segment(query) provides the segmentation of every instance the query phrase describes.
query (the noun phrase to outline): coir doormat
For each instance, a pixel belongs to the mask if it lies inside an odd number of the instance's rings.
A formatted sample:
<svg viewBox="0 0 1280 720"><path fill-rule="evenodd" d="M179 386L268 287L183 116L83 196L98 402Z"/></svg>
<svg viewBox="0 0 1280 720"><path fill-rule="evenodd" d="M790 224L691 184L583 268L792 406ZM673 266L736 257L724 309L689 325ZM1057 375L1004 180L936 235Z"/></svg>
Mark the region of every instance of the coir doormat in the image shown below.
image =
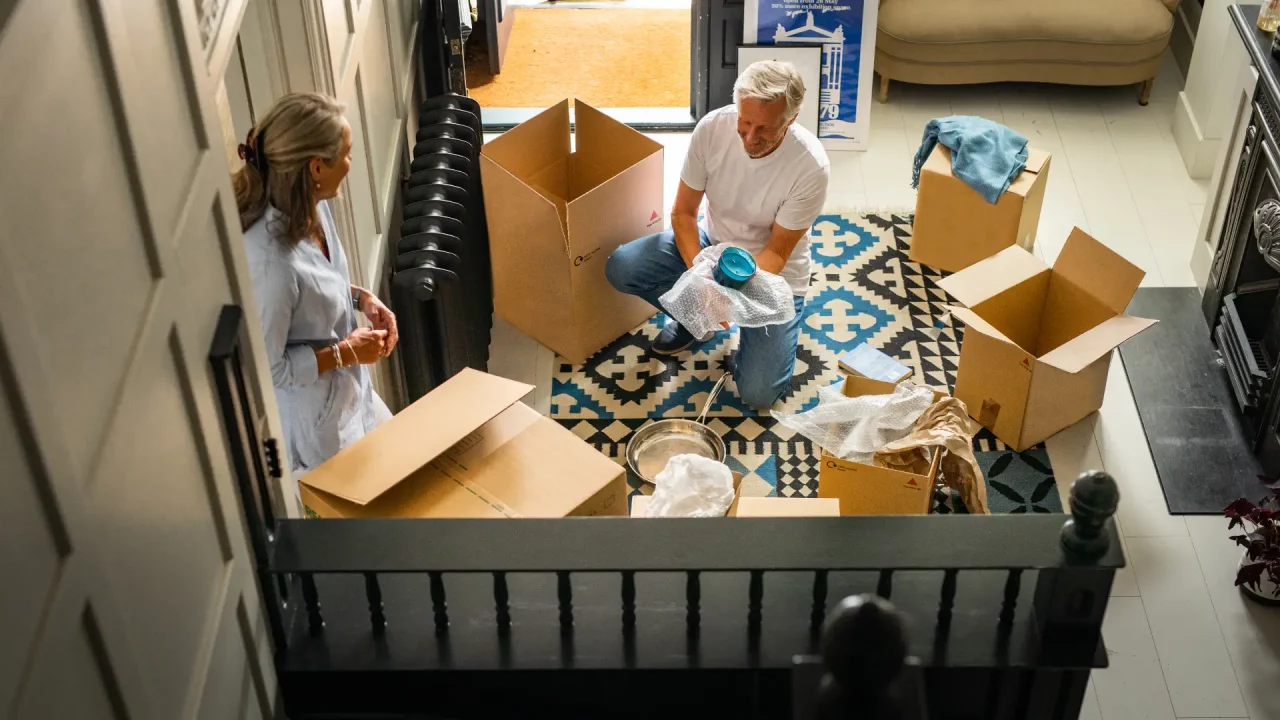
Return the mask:
<svg viewBox="0 0 1280 720"><path fill-rule="evenodd" d="M813 226L811 248L814 272L802 323L795 376L779 409L796 410L815 406L819 388L839 381L838 357L864 340L914 369L913 381L954 390L961 335L943 308L952 301L935 283L943 274L908 260L912 215L843 213L822 215ZM662 357L648 350L665 317L660 314L577 366L557 357L552 386L551 417L618 462L623 462L626 444L635 430L656 417L695 417L716 380L724 373L723 358L737 346L736 331L722 331L712 340L675 357ZM810 497L817 493L820 448L769 417L743 405L731 380L710 410L708 424L726 439L729 466L743 474L742 494L756 496ZM985 474L992 513L1061 512L1062 507L1048 455L1043 444L1017 454L984 429L974 440L976 454ZM938 491L934 509L938 513L967 512L959 498L949 491Z"/></svg>

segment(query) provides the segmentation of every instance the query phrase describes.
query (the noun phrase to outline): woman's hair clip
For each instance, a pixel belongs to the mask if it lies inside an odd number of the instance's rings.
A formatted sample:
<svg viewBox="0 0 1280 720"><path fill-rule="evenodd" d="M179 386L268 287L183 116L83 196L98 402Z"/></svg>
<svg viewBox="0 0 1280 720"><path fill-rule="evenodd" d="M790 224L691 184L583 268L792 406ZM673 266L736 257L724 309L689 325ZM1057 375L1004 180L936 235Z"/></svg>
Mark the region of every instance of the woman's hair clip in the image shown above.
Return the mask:
<svg viewBox="0 0 1280 720"><path fill-rule="evenodd" d="M246 142L238 145L237 152L238 156L249 164L253 166L265 177L268 169L268 164L266 160L265 153L259 152L255 146L259 147L263 144L262 132L260 131L255 139L253 131L251 128L246 138Z"/></svg>

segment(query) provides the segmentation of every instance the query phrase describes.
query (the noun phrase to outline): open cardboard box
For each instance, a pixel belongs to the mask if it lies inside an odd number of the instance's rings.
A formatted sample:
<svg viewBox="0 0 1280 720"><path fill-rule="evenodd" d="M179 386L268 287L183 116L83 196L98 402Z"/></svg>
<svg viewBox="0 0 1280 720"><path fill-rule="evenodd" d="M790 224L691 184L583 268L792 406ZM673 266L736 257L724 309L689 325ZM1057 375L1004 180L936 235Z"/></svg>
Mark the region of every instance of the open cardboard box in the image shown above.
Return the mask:
<svg viewBox="0 0 1280 720"><path fill-rule="evenodd" d="M1017 452L1023 451L1101 408L1112 350L1124 341L1155 324L1155 320L1127 316L1123 313L1145 273L1078 228L1073 230L1051 269L1020 247L1012 247L938 282L939 286L968 308L951 308L951 312L966 325L954 395L965 403L971 416Z"/></svg>
<svg viewBox="0 0 1280 720"><path fill-rule="evenodd" d="M481 147L482 179L491 251L495 313L520 330L576 364L652 316L656 310L642 299L617 292L605 277L605 262L618 246L664 229L663 146L580 101L574 100L573 135L577 146L571 145L569 100L564 100Z"/></svg>
<svg viewBox="0 0 1280 720"><path fill-rule="evenodd" d="M1012 182L995 205L990 204L976 191L952 174L951 151L939 142L926 160L921 171L909 255L909 259L939 270L959 271L1010 246L1017 245L1029 251L1033 249L1047 181L1051 156L1046 152L1029 147L1025 168Z"/></svg>
<svg viewBox="0 0 1280 720"><path fill-rule="evenodd" d="M467 368L300 479L302 499L309 513L324 518L406 517L413 518L498 518L626 515L625 469L556 423L520 402L534 387Z"/></svg>
<svg viewBox="0 0 1280 720"><path fill-rule="evenodd" d="M824 449L821 457L818 497L838 499L840 515L905 515L926 514L930 511L941 455L936 449L927 472L914 473L846 460L830 454ZM857 375L849 375L844 378L842 391L846 397L892 394L895 384L867 378ZM946 396L934 389L934 403Z"/></svg>

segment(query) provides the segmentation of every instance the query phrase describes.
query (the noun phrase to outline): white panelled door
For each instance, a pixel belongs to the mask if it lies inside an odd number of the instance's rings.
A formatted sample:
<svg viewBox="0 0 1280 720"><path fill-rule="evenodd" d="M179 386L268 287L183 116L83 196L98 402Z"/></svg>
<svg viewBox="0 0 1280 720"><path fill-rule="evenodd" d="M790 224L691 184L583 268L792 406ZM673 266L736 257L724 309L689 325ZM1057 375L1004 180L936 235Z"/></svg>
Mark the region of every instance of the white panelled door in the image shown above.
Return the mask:
<svg viewBox="0 0 1280 720"><path fill-rule="evenodd" d="M213 98L229 25L232 35L244 0L18 0L0 4L0 321L0 564L6 578L0 594L0 715L21 720L178 719L238 720L274 717L276 689L261 606L206 359L220 307L229 302L252 308L238 225ZM257 399L270 404L271 388L257 380L264 366L255 311L247 313Z"/></svg>

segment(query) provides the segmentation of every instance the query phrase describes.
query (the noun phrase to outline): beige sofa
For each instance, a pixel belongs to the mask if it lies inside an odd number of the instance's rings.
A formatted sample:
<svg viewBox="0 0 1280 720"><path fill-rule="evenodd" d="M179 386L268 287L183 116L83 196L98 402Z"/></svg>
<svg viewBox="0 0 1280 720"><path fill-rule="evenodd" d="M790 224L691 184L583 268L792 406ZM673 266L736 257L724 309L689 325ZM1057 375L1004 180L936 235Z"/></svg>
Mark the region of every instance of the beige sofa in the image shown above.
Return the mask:
<svg viewBox="0 0 1280 720"><path fill-rule="evenodd" d="M1145 105L1173 26L1173 12L1180 0L880 0L875 67L880 77L879 100L885 102L891 80L925 84L965 84L1012 81L1108 86L1143 83L1138 102Z"/></svg>

